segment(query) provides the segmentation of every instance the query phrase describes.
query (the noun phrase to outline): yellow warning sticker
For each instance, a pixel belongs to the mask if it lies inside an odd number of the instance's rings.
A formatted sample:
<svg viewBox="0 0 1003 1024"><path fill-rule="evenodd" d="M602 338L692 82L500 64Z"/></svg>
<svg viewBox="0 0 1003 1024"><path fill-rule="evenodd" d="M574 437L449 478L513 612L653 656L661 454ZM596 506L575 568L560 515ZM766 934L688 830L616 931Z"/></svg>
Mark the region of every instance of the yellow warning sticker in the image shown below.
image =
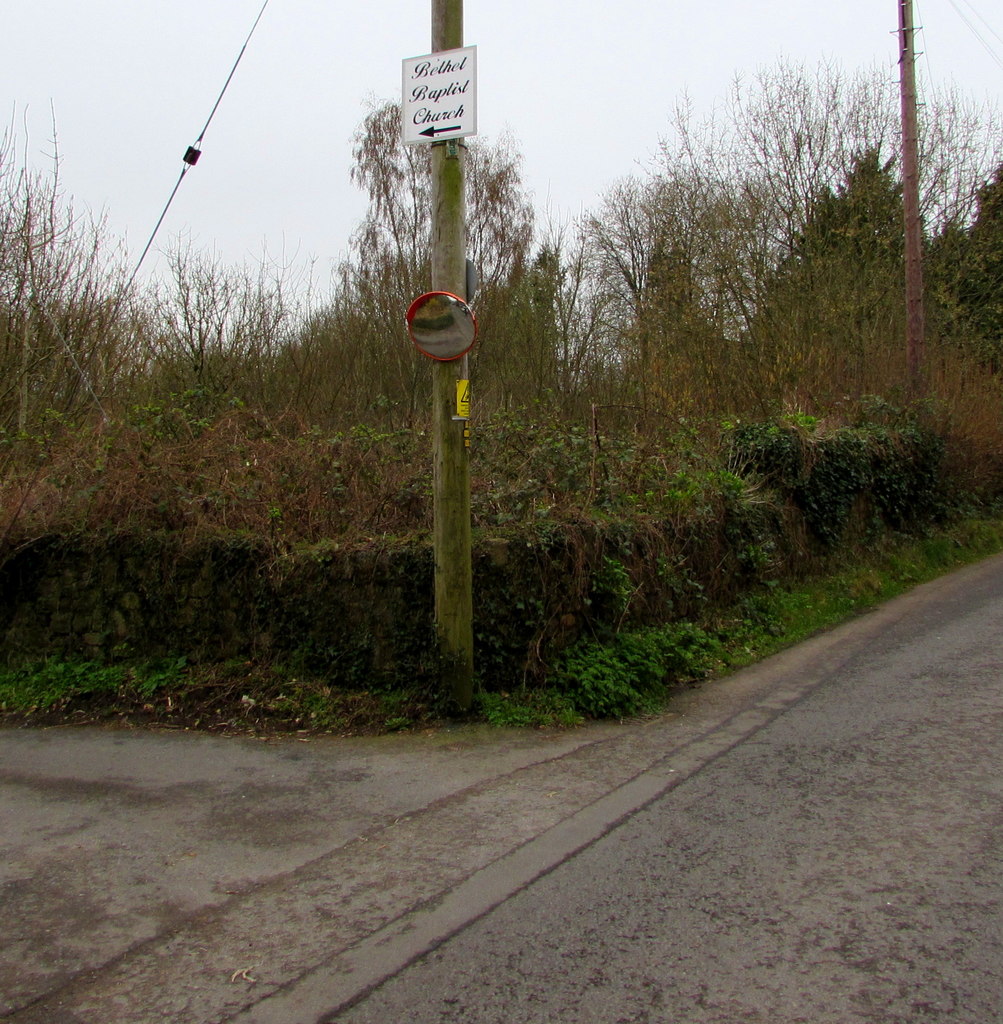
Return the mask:
<svg viewBox="0 0 1003 1024"><path fill-rule="evenodd" d="M470 380L458 380L456 383L456 414L458 418L469 419L470 413Z"/></svg>

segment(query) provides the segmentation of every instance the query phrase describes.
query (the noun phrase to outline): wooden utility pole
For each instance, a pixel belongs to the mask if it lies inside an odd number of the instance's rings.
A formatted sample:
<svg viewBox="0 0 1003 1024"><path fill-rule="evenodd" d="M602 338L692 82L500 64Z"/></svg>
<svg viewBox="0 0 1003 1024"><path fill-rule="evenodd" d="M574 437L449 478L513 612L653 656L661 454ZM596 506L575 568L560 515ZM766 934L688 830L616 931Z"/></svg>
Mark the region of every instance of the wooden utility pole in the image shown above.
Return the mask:
<svg viewBox="0 0 1003 1024"><path fill-rule="evenodd" d="M465 441L466 422L456 418L457 384L467 363L463 360L433 363L434 520L435 584L435 617L443 669L443 681L455 705L462 711L470 708L473 696L472 574L469 455ZM432 288L466 298L466 281L464 166L465 150L462 140L455 139L432 144ZM463 0L432 0L432 52L463 47Z"/></svg>
<svg viewBox="0 0 1003 1024"><path fill-rule="evenodd" d="M922 225L919 204L919 181L917 104L915 78L915 50L912 0L899 0L900 71L903 191L905 231L905 276L907 364L911 386L915 392L920 390L924 348L925 325L923 291Z"/></svg>

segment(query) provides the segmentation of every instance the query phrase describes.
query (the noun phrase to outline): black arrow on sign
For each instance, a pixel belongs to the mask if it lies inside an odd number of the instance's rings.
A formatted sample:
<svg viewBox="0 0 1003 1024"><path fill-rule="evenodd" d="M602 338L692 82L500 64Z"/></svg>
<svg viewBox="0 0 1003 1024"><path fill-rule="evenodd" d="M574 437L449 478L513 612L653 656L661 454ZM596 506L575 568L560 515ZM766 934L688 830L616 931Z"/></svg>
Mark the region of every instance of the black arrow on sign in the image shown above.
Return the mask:
<svg viewBox="0 0 1003 1024"><path fill-rule="evenodd" d="M433 139L437 134L442 133L453 132L461 130L462 125L455 126L438 128L431 127L419 133L419 134Z"/></svg>

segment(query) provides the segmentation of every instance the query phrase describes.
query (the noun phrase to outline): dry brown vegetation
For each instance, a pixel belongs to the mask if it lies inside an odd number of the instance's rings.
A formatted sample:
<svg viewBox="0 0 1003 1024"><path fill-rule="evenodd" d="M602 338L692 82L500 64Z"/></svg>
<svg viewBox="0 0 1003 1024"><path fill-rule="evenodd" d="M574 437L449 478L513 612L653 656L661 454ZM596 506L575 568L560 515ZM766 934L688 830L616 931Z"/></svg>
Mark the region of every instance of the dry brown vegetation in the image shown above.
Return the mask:
<svg viewBox="0 0 1003 1024"><path fill-rule="evenodd" d="M896 104L881 76L782 66L736 89L712 121L699 123L680 108L649 173L614 184L594 211L574 223L538 225L520 176L521 159L511 140L471 146L468 158L469 248L483 281L475 302L483 332L470 361L475 394L474 519L483 526L588 515L601 508L665 512L676 476L721 467L721 424L793 417L828 425L854 424L880 406L919 418L946 439L957 482L990 499L1002 490L1000 251L1003 251L998 114L951 95L928 98L925 109L923 198L929 247L927 360L924 393L911 392L905 379ZM0 529L8 546L30 536L122 525L177 531L248 531L286 545L312 540L420 533L429 528L428 368L401 331L401 312L427 284L427 152L398 145L395 108L374 107L354 142L352 179L370 196L370 211L327 295L306 294L281 267L231 268L186 246L174 251L168 279L135 285L101 226L75 214L55 176L38 176L18 164L12 137L0 147Z"/></svg>

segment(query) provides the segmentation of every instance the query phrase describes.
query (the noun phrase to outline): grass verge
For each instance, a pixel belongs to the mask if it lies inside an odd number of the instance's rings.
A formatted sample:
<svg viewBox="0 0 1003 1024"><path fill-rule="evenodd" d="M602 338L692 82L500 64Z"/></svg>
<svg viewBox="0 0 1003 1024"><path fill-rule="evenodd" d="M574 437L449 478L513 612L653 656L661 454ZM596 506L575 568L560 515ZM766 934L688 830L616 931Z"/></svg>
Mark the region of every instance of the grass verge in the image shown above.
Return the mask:
<svg viewBox="0 0 1003 1024"><path fill-rule="evenodd" d="M1003 550L1003 519L964 519L920 539L898 535L854 560L833 561L826 575L792 584L774 584L746 594L739 603L698 623L680 622L622 632L603 640L583 640L564 653L555 669L553 689L542 691L529 689L481 698L481 710L490 721L505 725L555 726L592 718L623 718L663 711L672 689L746 666L849 619L920 584Z"/></svg>

